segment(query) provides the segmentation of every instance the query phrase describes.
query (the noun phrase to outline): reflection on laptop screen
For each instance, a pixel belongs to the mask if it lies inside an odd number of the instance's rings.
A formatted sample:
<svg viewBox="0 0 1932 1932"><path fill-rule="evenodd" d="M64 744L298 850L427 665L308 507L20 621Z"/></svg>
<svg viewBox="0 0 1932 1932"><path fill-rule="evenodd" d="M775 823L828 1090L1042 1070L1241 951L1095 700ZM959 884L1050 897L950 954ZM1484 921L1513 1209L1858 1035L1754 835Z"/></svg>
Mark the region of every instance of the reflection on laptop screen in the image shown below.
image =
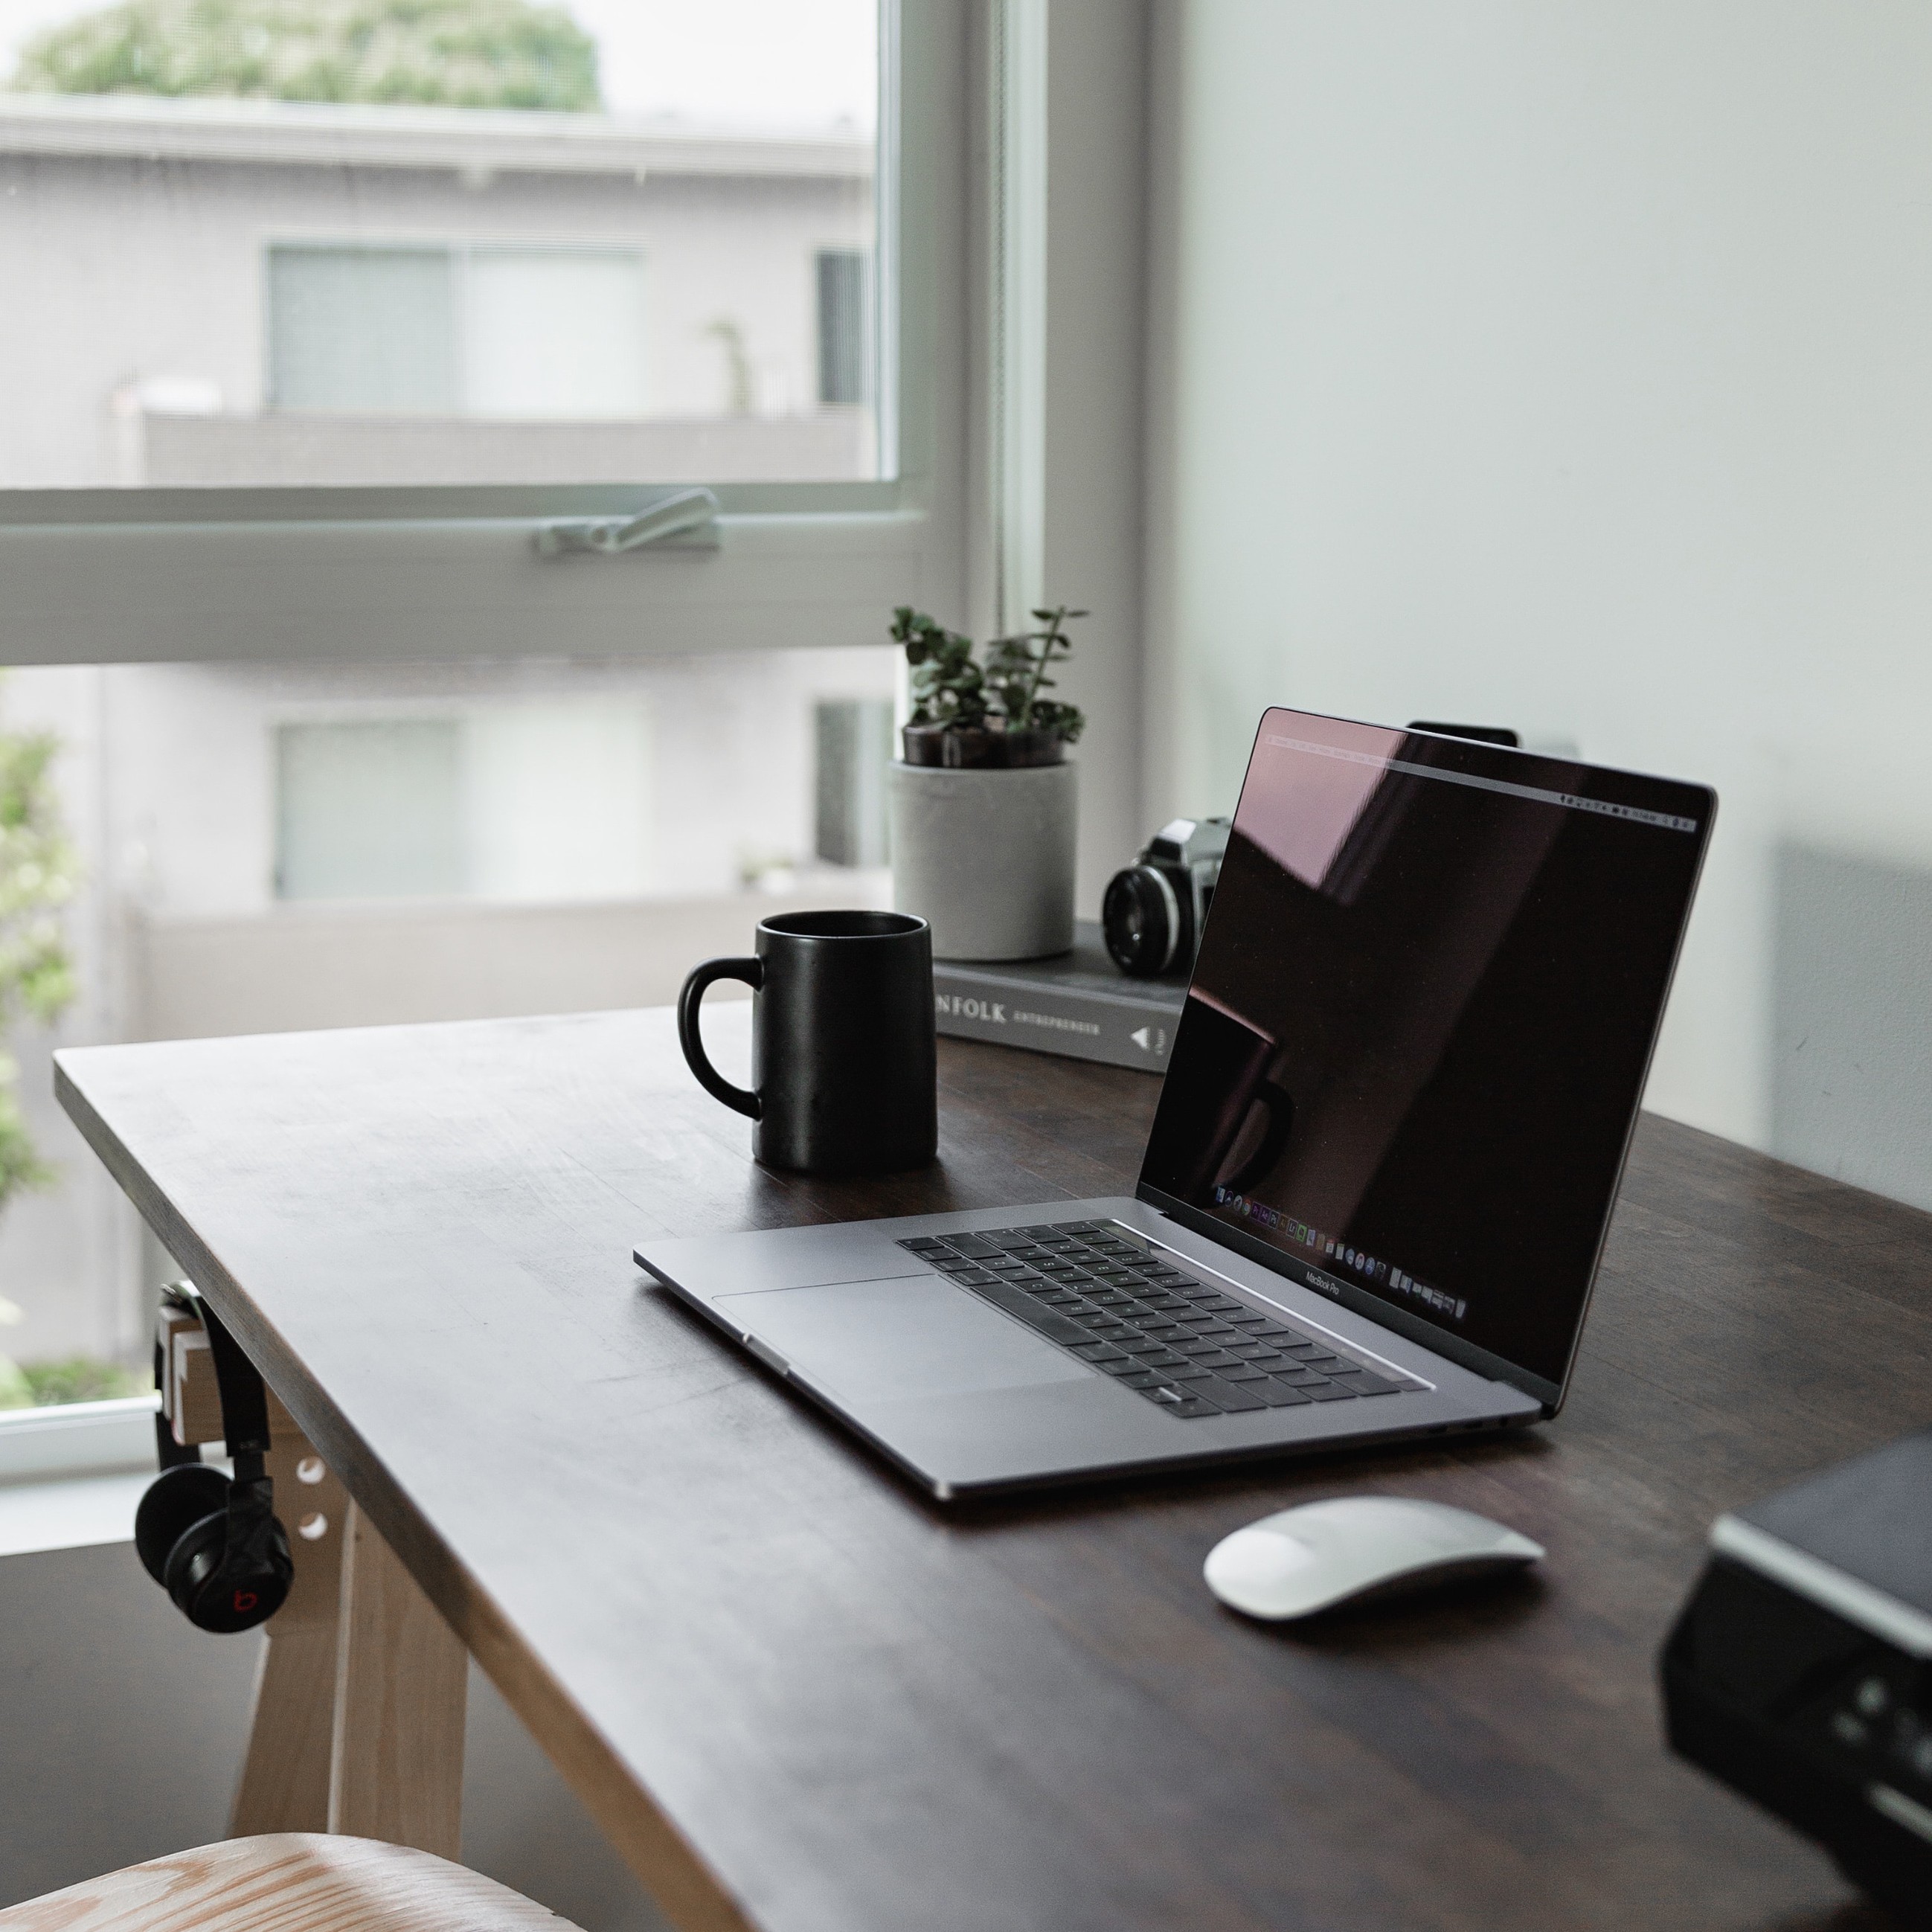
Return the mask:
<svg viewBox="0 0 1932 1932"><path fill-rule="evenodd" d="M1272 710L1261 724L1141 1177L1144 1196L1189 1207L1288 1259L1292 1275L1331 1294L1346 1284L1553 1384L1565 1377L1716 802L1707 789L1456 741Z"/></svg>

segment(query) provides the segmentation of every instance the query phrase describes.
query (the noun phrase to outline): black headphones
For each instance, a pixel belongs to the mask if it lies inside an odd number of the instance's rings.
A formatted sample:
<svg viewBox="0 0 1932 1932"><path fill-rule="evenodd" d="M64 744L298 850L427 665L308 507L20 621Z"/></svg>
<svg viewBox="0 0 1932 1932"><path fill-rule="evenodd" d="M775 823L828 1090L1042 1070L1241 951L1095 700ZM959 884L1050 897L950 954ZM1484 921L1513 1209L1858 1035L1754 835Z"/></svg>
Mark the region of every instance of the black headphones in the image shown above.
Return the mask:
<svg viewBox="0 0 1932 1932"><path fill-rule="evenodd" d="M286 1532L273 1513L273 1491L262 1461L270 1442L266 1390L260 1376L205 1300L186 1282L165 1289L164 1298L194 1313L206 1332L220 1404L224 1435L235 1472L232 1480L201 1461L200 1447L184 1448L176 1441L166 1416L156 1414L158 1452L162 1473L140 1501L135 1524L136 1549L146 1569L192 1623L211 1633L235 1633L259 1626L281 1606L292 1580L292 1562ZM162 1345L158 1340L154 1358L158 1388L164 1387L166 1369Z"/></svg>

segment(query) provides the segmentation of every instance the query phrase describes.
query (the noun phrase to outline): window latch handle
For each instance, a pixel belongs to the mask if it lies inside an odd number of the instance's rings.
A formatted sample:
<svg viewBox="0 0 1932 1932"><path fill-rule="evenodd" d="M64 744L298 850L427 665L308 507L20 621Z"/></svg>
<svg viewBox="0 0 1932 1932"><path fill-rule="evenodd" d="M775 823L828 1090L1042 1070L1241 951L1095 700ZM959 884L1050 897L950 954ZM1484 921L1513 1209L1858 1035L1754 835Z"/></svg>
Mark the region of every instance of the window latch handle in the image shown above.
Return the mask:
<svg viewBox="0 0 1932 1932"><path fill-rule="evenodd" d="M677 539L676 548L716 548L718 542L716 519L721 506L717 496L709 488L695 488L666 495L634 516L546 520L538 526L534 538L538 554L550 557L575 551L612 556Z"/></svg>

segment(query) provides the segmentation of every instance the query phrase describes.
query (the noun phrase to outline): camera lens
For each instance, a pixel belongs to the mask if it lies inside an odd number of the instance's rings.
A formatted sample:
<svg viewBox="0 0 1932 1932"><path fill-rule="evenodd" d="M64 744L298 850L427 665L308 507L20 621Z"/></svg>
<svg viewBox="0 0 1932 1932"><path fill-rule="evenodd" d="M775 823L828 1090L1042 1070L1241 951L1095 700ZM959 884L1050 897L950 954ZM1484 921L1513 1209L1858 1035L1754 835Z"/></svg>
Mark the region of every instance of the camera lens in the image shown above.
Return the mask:
<svg viewBox="0 0 1932 1932"><path fill-rule="evenodd" d="M1108 885L1102 903L1102 928L1108 951L1124 973L1132 976L1155 976L1165 971L1173 960L1178 940L1178 909L1167 880L1151 866L1138 866L1118 872Z"/></svg>

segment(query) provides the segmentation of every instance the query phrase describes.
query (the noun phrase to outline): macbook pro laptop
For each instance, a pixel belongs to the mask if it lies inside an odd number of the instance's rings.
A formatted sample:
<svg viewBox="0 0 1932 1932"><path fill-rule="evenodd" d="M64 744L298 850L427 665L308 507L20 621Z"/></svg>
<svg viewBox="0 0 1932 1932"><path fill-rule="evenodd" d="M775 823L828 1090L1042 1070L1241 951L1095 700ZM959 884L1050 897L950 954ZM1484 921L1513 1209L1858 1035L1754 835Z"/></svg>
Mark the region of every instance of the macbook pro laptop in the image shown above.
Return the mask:
<svg viewBox="0 0 1932 1932"><path fill-rule="evenodd" d="M1262 719L1134 1195L646 1244L635 1258L670 1291L939 1497L1534 1421L1562 1405L1717 802L1708 788L1476 742L1275 709Z"/></svg>

